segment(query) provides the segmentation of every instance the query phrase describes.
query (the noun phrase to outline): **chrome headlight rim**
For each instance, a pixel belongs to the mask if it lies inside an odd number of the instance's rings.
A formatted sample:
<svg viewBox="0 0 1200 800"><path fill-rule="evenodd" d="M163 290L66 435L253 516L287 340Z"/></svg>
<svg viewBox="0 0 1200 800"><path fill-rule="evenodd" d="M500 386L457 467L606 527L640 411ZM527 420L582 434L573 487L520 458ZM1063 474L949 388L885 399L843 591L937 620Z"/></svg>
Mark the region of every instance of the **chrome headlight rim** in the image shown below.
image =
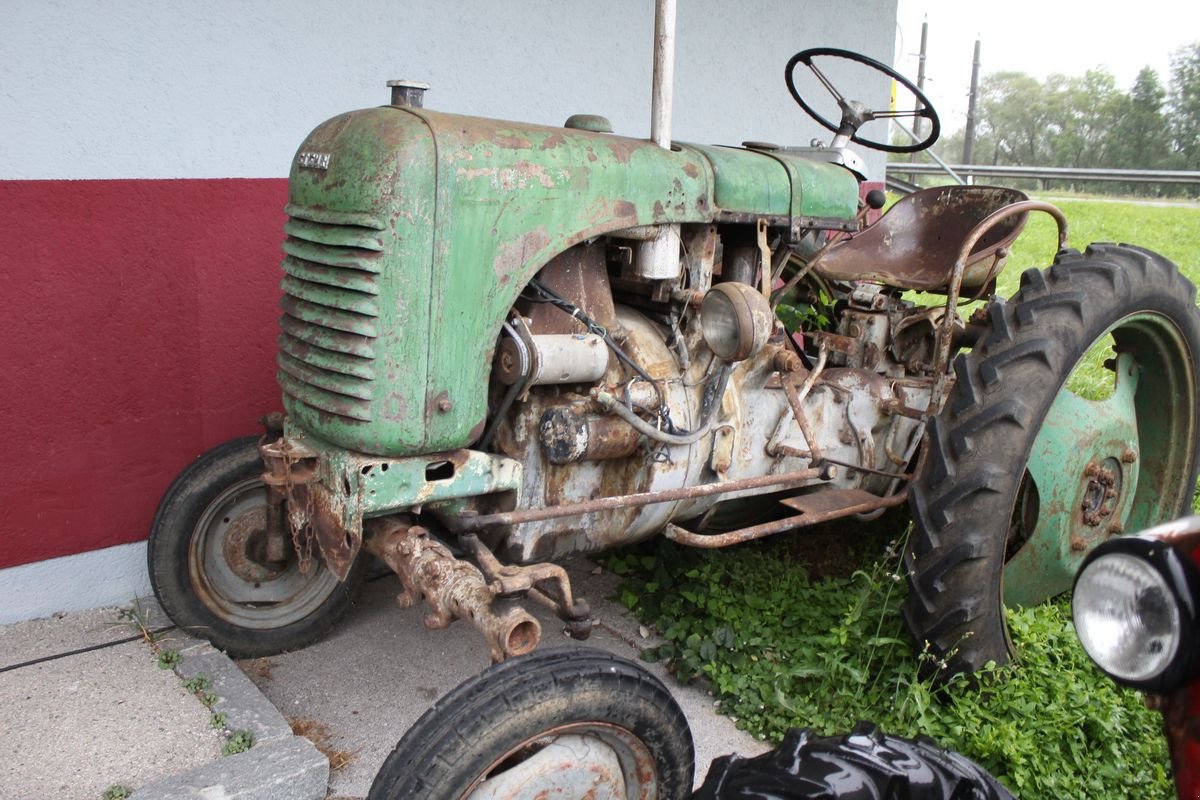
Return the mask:
<svg viewBox="0 0 1200 800"><path fill-rule="evenodd" d="M756 355L765 345L773 330L775 318L769 303L759 290L747 284L732 281L714 285L705 295L701 303L699 318L702 335L711 351L725 363L736 363Z"/></svg>
<svg viewBox="0 0 1200 800"><path fill-rule="evenodd" d="M1200 570L1194 562L1169 542L1152 535L1142 535L1115 538L1104 543L1087 555L1076 574L1072 590L1072 615L1078 636L1079 628L1075 599L1080 580L1097 561L1110 555L1135 559L1151 569L1167 588L1170 601L1174 604L1179 620L1178 642L1173 655L1163 668L1145 678L1132 679L1113 673L1088 652L1088 656L1102 672L1119 684L1150 693L1168 693L1200 675L1200 615L1197 608L1197 600L1200 596Z"/></svg>

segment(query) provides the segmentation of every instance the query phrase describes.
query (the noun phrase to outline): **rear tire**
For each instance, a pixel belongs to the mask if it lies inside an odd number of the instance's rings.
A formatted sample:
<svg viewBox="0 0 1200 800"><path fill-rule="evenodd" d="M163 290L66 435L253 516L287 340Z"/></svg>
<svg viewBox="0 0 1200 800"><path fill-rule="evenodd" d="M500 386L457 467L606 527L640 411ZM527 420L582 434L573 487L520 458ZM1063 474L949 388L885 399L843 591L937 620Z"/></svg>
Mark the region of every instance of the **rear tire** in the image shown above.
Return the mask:
<svg viewBox="0 0 1200 800"><path fill-rule="evenodd" d="M873 723L861 722L846 736L817 737L811 729L791 729L776 750L748 760L735 755L717 758L693 800L755 800L786 797L790 800L967 800L1014 800L1013 795L981 767L963 756L943 748L926 736L910 740L882 734Z"/></svg>
<svg viewBox="0 0 1200 800"><path fill-rule="evenodd" d="M303 647L324 636L350 607L362 583L370 559L359 557L343 583L327 570L316 552L308 575L300 573L294 553L285 564L272 568L249 559L253 537L262 535L266 525L267 490L261 479L264 467L258 451L258 437L247 437L224 443L200 456L175 479L160 503L152 523L148 544L148 566L153 591L169 617L188 633L207 639L233 657L262 657Z"/></svg>
<svg viewBox="0 0 1200 800"><path fill-rule="evenodd" d="M1092 245L1085 253L1063 252L1047 271L1030 270L1022 275L1020 289L1010 301L993 300L987 310L987 326L974 349L955 360L956 383L929 428L925 468L910 487L910 503L916 525L905 557L910 591L903 611L914 637L951 675L1007 662L1012 652L1003 605L1031 605L1065 590L1086 553L1109 536L1136 531L1178 516L1191 500L1196 482L1200 407L1197 359L1200 355L1200 316L1194 302L1195 288L1167 258L1127 245ZM1112 339L1114 380L1108 399L1081 399L1069 381L1094 346Z"/></svg>
<svg viewBox="0 0 1200 800"><path fill-rule="evenodd" d="M663 684L636 664L604 652L587 649L545 650L505 661L468 680L443 697L415 723L384 762L371 787L367 800L462 800L490 790L507 797L566 796L584 796L589 789L604 797L622 797L606 783L598 789L591 782L597 773L618 774L617 788L627 798L675 800L690 796L695 751L683 712ZM520 787L520 794L505 794Z"/></svg>

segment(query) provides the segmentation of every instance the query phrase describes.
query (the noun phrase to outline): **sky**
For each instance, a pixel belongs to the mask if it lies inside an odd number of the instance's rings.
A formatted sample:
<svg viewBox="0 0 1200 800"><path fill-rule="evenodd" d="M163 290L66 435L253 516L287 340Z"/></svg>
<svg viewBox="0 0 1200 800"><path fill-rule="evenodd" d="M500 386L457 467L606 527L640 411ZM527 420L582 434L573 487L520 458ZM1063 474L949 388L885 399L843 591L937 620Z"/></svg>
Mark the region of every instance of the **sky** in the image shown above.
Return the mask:
<svg viewBox="0 0 1200 800"><path fill-rule="evenodd" d="M965 125L975 38L981 39L981 75L1004 70L1022 71L1041 79L1053 73L1083 75L1088 69L1103 66L1115 76L1119 88L1128 91L1142 66L1154 67L1164 88L1169 80L1169 58L1171 51L1200 40L1200 0L1141 0L1135 3L1067 2L1060 0L1007 0L989 4L947 0L899 0L896 68L916 82L922 20L929 22L926 68L926 92L941 117L944 130L955 131Z"/></svg>

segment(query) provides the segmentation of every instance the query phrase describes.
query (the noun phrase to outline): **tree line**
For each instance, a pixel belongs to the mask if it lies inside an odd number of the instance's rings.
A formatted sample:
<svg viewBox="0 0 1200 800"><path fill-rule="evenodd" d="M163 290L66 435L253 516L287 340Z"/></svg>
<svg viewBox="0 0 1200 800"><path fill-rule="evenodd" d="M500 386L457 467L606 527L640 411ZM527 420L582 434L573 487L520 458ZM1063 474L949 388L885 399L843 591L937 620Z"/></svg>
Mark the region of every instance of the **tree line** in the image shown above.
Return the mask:
<svg viewBox="0 0 1200 800"><path fill-rule="evenodd" d="M1120 90L1113 75L1103 68L1091 69L1081 76L1054 74L1042 81L1022 72L1005 71L988 74L980 83L973 162L977 164L1060 167L1200 170L1200 41L1172 52L1166 85L1151 67L1142 68L1129 91ZM1168 194L1196 194L1200 186L1120 185L1092 183L1088 190ZM947 162L959 162L963 153L964 130L944 138L936 151Z"/></svg>

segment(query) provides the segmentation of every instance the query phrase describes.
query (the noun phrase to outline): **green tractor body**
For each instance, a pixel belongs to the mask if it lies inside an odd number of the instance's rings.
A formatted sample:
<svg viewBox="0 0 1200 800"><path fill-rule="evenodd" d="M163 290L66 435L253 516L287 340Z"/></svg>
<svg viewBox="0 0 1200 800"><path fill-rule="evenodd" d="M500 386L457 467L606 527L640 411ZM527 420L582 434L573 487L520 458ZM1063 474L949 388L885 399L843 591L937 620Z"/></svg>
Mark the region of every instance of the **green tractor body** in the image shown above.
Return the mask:
<svg viewBox="0 0 1200 800"><path fill-rule="evenodd" d="M558 560L663 535L683 545L716 549L851 516L864 523L907 501L916 526L904 554L910 587L905 612L915 636L962 671L1005 660L1010 653L1003 604L1027 604L1062 591L1087 551L1110 536L1178 515L1196 484L1200 331L1192 287L1167 260L1133 246L1107 245L1071 251L1062 212L1008 188L954 185L917 190L874 221L883 193L864 191L865 169L850 144L907 153L928 146L939 133L936 115L917 88L883 64L848 51L819 49L800 52L788 65L788 85L799 104L835 134L828 146L705 146L614 136L603 118L580 116L556 128L427 111L414 84L397 84L390 105L342 114L316 127L297 151L290 173L277 371L286 415L259 443L242 440L217 449L188 469L163 500L150 539L151 577L172 618L239 655L262 655L312 642L348 607L370 552L400 575L404 604L427 603L432 628L465 618L481 630L496 661L537 645L541 624L514 601L532 600L553 609L574 636L587 636L591 618ZM863 137L863 127L903 113L876 112L832 90L823 58L884 73L915 93L915 115L932 123L927 139L911 147ZM1030 212L1048 212L1058 223L1060 248L1050 269L1028 271L1011 300L995 296L995 281ZM807 66L837 100L837 124L814 112L792 78ZM1076 397L1073 375L1115 350L1105 397ZM965 320L962 305L974 297L986 303Z"/></svg>

